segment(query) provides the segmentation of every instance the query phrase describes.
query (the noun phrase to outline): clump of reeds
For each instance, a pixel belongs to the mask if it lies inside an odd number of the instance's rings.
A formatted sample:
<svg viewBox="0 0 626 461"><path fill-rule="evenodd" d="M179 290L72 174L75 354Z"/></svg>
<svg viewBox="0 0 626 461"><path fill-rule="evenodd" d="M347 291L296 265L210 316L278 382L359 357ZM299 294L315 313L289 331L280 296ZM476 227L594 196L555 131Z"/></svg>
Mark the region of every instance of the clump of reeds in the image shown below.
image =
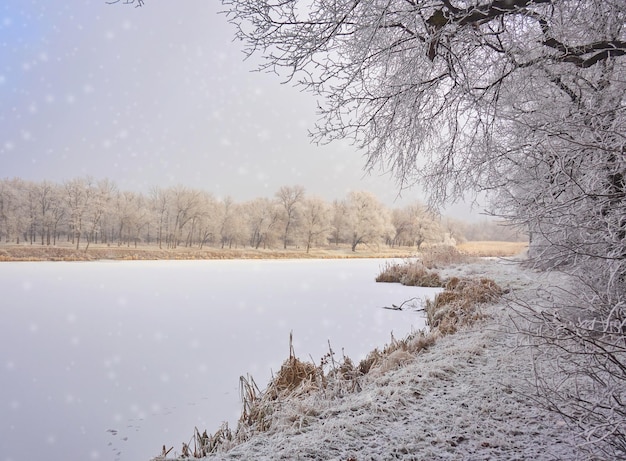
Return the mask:
<svg viewBox="0 0 626 461"><path fill-rule="evenodd" d="M405 268L406 264L392 263L387 261L379 274L376 278L376 282L391 283L400 283L401 279L405 272Z"/></svg>
<svg viewBox="0 0 626 461"><path fill-rule="evenodd" d="M380 273L376 278L376 282L400 283L409 286L434 287L441 287L442 283L438 274L429 270L419 261L412 261L403 263L394 263L386 262Z"/></svg>
<svg viewBox="0 0 626 461"><path fill-rule="evenodd" d="M348 392L354 392L361 389L359 381L363 374L360 367L355 366L351 359L345 356L339 360L334 359L335 354L329 343L329 352L321 358L319 366L296 358L290 334L290 357L284 362L276 375L272 378L265 391L261 391L251 376L240 377L240 395L242 402L242 411L235 433L231 431L226 423L213 435L209 435L206 431L201 434L197 428L189 443L183 443L181 457L200 458L220 450L226 450L235 444L246 440L256 433L265 432L271 428L274 413L287 400L299 395L328 390L335 396ZM164 445L162 454L153 459L164 460L171 449L166 450Z"/></svg>
<svg viewBox="0 0 626 461"><path fill-rule="evenodd" d="M324 388L328 382L323 367L323 363L317 366L311 362L302 361L295 355L292 336L290 333L290 352L289 357L282 365L279 371L271 380L265 391L261 391L251 377L246 378L240 377L240 383L241 397L243 404L242 414L239 420L235 438L240 441L249 438L252 434L269 430L271 426L273 412L280 406L282 401L295 395L309 393Z"/></svg>
<svg viewBox="0 0 626 461"><path fill-rule="evenodd" d="M435 343L438 334L432 332L428 333L420 330L409 335L403 339L398 340L392 336L389 344L385 345L381 351L377 348L370 352L359 364L357 368L362 375L366 375L375 370L381 373L394 369L413 359L416 354L427 349Z"/></svg>
<svg viewBox="0 0 626 461"><path fill-rule="evenodd" d="M423 249L418 259L413 261L408 261L401 263L386 262L376 279L377 282L399 283L409 286L434 287L442 287L443 283L438 274L430 269L441 268L455 264L467 263L471 258L462 253L453 246L445 245L438 245Z"/></svg>
<svg viewBox="0 0 626 461"><path fill-rule="evenodd" d="M247 438L247 433L252 432L263 432L268 430L271 424L271 416L273 411L273 407L266 397L266 394L261 391L251 376L246 377L240 376L240 397L242 401L242 413L238 421L237 438L242 439Z"/></svg>
<svg viewBox="0 0 626 461"><path fill-rule="evenodd" d="M322 377L323 374L319 367L310 362L303 362L295 356L292 346L289 357L282 365L279 371L272 380L266 392L272 400L284 396L291 394L297 390L302 391L304 387L313 388L319 388L317 377Z"/></svg>
<svg viewBox="0 0 626 461"><path fill-rule="evenodd" d="M348 357L344 355L340 361L336 361L334 357L334 353L329 341L329 351L320 361L320 369L322 372L322 377L324 388L329 389L336 395L341 395L346 392L351 393L361 389L360 379L363 375L359 367L355 366L352 360Z"/></svg>
<svg viewBox="0 0 626 461"><path fill-rule="evenodd" d="M492 302L499 298L504 292L493 280L484 278L477 280L454 277L447 281L444 291L436 295L433 301L427 300L425 306L427 318L427 323L431 329L436 329L442 334L451 334L457 331L462 326L470 325L483 317L480 308L481 304Z"/></svg>
<svg viewBox="0 0 626 461"><path fill-rule="evenodd" d="M206 430L201 434L197 427L194 430L194 434L191 441L188 443L183 443L181 453L181 458L203 458L216 451L218 447L228 441L232 441L232 433L227 423L223 423L221 427L212 435L207 434Z"/></svg>

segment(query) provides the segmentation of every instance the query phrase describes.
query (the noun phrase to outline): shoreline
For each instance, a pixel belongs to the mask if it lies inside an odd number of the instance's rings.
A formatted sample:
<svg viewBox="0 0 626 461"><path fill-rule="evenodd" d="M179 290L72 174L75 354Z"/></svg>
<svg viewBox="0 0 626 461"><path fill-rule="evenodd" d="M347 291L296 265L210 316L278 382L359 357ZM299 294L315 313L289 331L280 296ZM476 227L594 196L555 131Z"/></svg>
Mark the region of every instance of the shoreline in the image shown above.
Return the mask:
<svg viewBox="0 0 626 461"><path fill-rule="evenodd" d="M382 245L375 247L364 247L352 252L349 246L330 246L312 249L307 253L305 249L291 248L286 250L276 249L237 248L235 249L208 247L202 249L196 248L180 247L173 249L161 249L147 245L137 247L97 245L92 245L87 249L66 245L52 246L36 244L0 244L0 262L73 261L118 260L211 260L234 259L339 259L366 258L414 258L420 251L413 247L393 248ZM524 250L526 244L522 242L467 242L456 247L467 256L489 257L505 257L517 255Z"/></svg>
<svg viewBox="0 0 626 461"><path fill-rule="evenodd" d="M296 393L278 401L275 410L267 414L271 421L269 430L255 430L244 440L228 444L201 459L207 460L263 460L320 459L337 460L394 459L408 461L419 459L495 460L528 459L539 461L559 459L582 460L586 456L579 448L580 438L559 416L533 404L533 357L529 348L521 347L515 323L519 318L502 297L498 302L480 306L484 319L454 333L440 337L434 344L414 354L401 353L397 364L382 372L368 374L359 381L358 390L331 392L322 389ZM516 262L499 259L486 259L450 266L438 271L442 277L491 277L504 289L531 300L537 288L550 286L544 275L521 267ZM177 449L169 455L155 456L152 460L183 460Z"/></svg>

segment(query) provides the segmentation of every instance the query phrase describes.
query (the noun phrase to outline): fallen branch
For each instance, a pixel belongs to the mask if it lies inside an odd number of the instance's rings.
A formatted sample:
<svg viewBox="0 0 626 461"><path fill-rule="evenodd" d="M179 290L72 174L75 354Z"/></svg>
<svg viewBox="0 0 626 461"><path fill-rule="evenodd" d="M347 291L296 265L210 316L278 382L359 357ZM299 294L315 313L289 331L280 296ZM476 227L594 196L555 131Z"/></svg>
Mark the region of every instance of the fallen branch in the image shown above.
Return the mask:
<svg viewBox="0 0 626 461"><path fill-rule="evenodd" d="M420 298L414 297L404 301L403 303L398 306L394 304L391 304L391 308L390 306L382 306L383 309L393 310L402 311L405 304L411 301L418 300L420 300ZM426 311L424 310L426 309L422 308L420 309L416 309L416 311Z"/></svg>

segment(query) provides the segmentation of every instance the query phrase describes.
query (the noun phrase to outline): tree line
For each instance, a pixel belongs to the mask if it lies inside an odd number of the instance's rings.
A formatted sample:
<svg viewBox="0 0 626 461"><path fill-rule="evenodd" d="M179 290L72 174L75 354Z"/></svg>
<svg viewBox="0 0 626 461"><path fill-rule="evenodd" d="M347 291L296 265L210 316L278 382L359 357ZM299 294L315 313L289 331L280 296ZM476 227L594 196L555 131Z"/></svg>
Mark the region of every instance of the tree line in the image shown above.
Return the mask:
<svg viewBox="0 0 626 461"><path fill-rule="evenodd" d="M209 192L179 185L165 188L153 187L148 194L121 190L111 180L80 177L59 184L48 181L32 182L17 178L0 180L0 241L7 243L23 243L53 246L71 243L78 249L97 244L125 246L154 245L160 248L202 247L302 248L308 252L311 248L332 245L349 245L353 252L362 245L380 245L417 247L427 244L464 240L466 235L502 235L502 229L492 224L470 225L458 220L440 218L419 202L393 209L386 208L373 194L363 191L352 191L343 199L330 202L307 194L302 186L282 186L272 198L262 197L239 203L228 197L219 200ZM515 239L515 234L510 232L507 239Z"/></svg>

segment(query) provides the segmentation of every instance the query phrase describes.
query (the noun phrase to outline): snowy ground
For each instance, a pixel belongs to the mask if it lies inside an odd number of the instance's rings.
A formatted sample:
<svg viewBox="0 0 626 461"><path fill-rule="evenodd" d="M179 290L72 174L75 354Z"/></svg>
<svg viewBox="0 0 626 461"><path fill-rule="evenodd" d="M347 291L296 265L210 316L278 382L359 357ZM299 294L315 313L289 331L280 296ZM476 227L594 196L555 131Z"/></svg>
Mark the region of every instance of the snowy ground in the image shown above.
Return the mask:
<svg viewBox="0 0 626 461"><path fill-rule="evenodd" d="M320 394L310 395L304 399L284 403L283 408L274 414L272 427L268 432L257 435L227 452L213 455L207 459L218 460L357 460L571 460L584 459L575 449L575 436L558 417L535 406L528 396L532 392L533 370L528 348L518 346L519 338L512 333L511 311L502 303L484 308L489 318L469 329L440 339L434 347L420 353L402 368L377 376L371 374L362 380L362 391L327 400ZM549 283L545 274L534 274L506 261L484 260L477 263L448 269L442 272L444 276L457 275L489 276L503 287L529 297L537 287Z"/></svg>

